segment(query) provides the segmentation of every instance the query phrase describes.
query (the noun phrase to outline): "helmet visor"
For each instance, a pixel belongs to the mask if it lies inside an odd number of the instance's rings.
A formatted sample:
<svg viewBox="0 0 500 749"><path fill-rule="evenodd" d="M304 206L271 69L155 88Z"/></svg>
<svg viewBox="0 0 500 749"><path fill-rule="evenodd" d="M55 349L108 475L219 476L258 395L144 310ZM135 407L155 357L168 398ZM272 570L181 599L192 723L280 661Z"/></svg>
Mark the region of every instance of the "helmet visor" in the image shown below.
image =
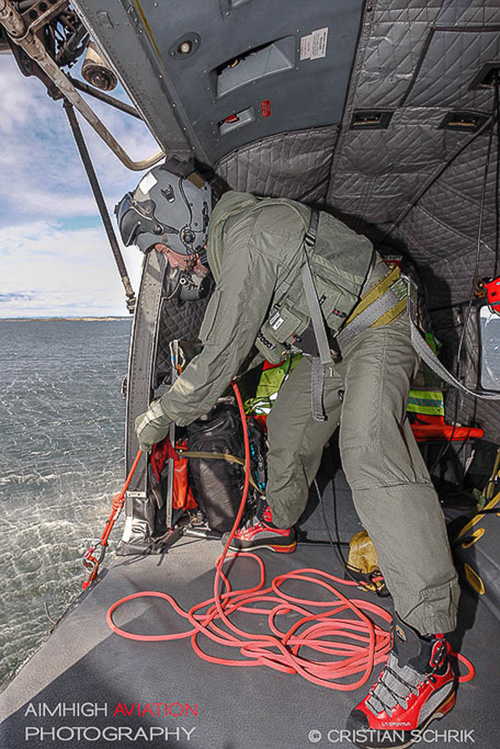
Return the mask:
<svg viewBox="0 0 500 749"><path fill-rule="evenodd" d="M157 222L155 218L155 203L151 200L137 202L129 191L115 208L119 230L125 247L135 243L143 253L152 249L156 241L159 241L166 228Z"/></svg>

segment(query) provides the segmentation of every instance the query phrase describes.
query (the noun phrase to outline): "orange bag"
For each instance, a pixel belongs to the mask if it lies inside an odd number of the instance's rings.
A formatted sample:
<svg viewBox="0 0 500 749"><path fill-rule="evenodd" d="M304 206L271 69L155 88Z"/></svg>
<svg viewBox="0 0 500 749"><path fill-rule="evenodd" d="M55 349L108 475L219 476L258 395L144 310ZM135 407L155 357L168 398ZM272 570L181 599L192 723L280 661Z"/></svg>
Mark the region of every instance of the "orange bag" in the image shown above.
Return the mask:
<svg viewBox="0 0 500 749"><path fill-rule="evenodd" d="M193 509L197 508L197 504L195 500L190 486L188 480L188 458L174 458L174 473L173 496L173 507L176 509Z"/></svg>
<svg viewBox="0 0 500 749"><path fill-rule="evenodd" d="M188 459L179 457L177 451L172 448L168 435L163 441L153 446L150 458L150 464L157 482L161 484L162 474L169 459L174 459L173 507L176 509L196 509L197 505L188 482ZM177 444L176 447L185 447L185 444Z"/></svg>

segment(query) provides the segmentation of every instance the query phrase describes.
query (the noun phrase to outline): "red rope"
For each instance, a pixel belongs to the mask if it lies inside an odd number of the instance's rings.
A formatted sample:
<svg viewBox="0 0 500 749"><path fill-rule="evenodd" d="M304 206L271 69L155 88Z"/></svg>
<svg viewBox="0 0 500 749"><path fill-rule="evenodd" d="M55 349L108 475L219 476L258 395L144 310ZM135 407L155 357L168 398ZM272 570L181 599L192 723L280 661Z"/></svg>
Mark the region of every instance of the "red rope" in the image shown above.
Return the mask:
<svg viewBox="0 0 500 749"><path fill-rule="evenodd" d="M102 533L98 541L90 547L83 557L83 563L86 568L90 570L88 579L82 582L82 589L86 590L96 578L98 574L100 564L103 561L110 534L115 523L119 516L125 501L125 495L138 464L143 451L139 449L121 492L114 495L112 503L112 510L106 522ZM99 558L93 553L98 549Z"/></svg>
<svg viewBox="0 0 500 749"><path fill-rule="evenodd" d="M228 548L241 519L248 492L250 469L248 432L241 397L237 386L233 384L244 426L245 456L245 482L239 511L223 552L216 562L213 597L197 604L187 611L180 607L171 595L156 591L144 591L127 596L114 603L107 612L107 623L113 631L123 637L139 642L156 642L190 638L195 653L202 659L215 664L242 667L265 666L284 673L297 674L318 685L336 690L351 691L363 686L369 678L374 665L386 661L390 646L390 632L374 622L374 618L390 624L392 617L389 612L374 603L360 599L350 599L335 586L358 587L356 582L343 580L321 570L304 568L276 576L269 587L265 587L265 568L262 559L254 553L245 553L245 558L255 560L259 570L259 581L252 587L233 591L223 568L224 562L238 555L228 555ZM142 635L129 632L114 624L113 613L123 604L134 599L147 597L161 598L169 603L177 614L189 622L192 628L176 634ZM328 591L329 601L294 596L284 590L291 581ZM214 643L239 651L236 657L219 657L205 652L199 642L201 635ZM236 625L230 618L236 613L258 618L255 631ZM269 634L261 633L261 618L266 616ZM473 677L473 666L461 656L457 656L471 668L464 681ZM287 624L283 617L294 616L293 624ZM321 655L321 660L314 660L313 654Z"/></svg>
<svg viewBox="0 0 500 749"><path fill-rule="evenodd" d="M120 513L125 501L125 495L126 493L142 454L142 450L139 449L121 492L114 496L112 504L112 511L106 523L102 534L99 540L100 545L106 545L113 527Z"/></svg>

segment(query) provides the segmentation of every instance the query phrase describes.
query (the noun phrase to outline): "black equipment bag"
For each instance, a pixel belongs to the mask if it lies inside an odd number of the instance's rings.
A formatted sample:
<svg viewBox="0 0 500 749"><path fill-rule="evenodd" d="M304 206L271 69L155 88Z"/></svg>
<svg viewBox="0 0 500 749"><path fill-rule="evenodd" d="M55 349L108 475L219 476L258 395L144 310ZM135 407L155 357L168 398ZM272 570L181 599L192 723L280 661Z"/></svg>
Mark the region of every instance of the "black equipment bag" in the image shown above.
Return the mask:
<svg viewBox="0 0 500 749"><path fill-rule="evenodd" d="M244 468L236 463L219 459L189 458L188 471L189 481L195 500L205 515L209 526L212 530L223 533L231 530L240 505L244 481ZM199 452L222 453L244 459L244 446L241 420L237 406L231 403L224 402L216 405L207 417L197 420L187 427L188 437L188 452ZM253 473L263 485L262 467L264 463L263 446L264 441L262 432L252 419L249 425Z"/></svg>

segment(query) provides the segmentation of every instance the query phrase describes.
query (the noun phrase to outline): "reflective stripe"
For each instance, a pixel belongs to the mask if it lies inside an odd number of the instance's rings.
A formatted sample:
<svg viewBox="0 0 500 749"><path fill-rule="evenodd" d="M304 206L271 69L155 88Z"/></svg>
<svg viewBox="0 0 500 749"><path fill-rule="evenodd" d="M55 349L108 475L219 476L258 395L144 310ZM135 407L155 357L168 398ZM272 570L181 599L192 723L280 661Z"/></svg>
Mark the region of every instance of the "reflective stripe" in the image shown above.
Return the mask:
<svg viewBox="0 0 500 749"><path fill-rule="evenodd" d="M409 395L407 406L407 411L414 413L443 416L445 415L443 394L441 390L434 391L428 390L411 389Z"/></svg>

